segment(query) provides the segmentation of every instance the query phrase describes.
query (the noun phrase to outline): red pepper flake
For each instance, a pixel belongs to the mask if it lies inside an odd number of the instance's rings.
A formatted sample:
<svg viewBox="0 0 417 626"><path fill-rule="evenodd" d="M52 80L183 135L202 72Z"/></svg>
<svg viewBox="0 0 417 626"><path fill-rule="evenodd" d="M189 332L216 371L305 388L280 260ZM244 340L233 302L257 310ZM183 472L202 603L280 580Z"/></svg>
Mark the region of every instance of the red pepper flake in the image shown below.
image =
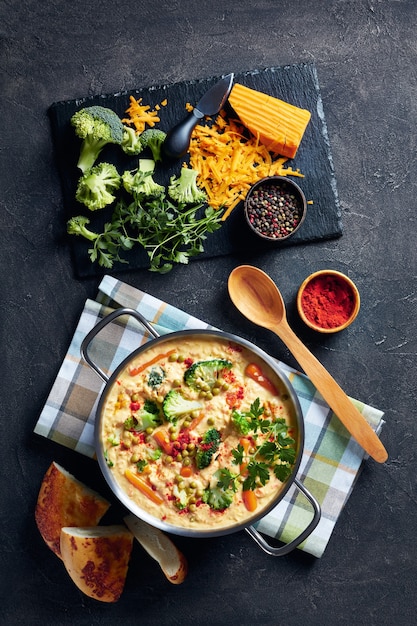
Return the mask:
<svg viewBox="0 0 417 626"><path fill-rule="evenodd" d="M130 410L133 411L138 411L140 408L140 403L136 401L137 402L131 402L130 405Z"/></svg>
<svg viewBox="0 0 417 626"><path fill-rule="evenodd" d="M232 391L227 393L226 396L226 402L230 408L237 408L240 406L241 402L244 397L244 391L243 387L239 387L236 391Z"/></svg>
<svg viewBox="0 0 417 626"><path fill-rule="evenodd" d="M222 371L222 376L225 381L230 384L236 381L236 377L233 371L231 370L226 369Z"/></svg>
<svg viewBox="0 0 417 626"><path fill-rule="evenodd" d="M188 368L193 364L193 359L191 358L186 358L184 361L185 366Z"/></svg>

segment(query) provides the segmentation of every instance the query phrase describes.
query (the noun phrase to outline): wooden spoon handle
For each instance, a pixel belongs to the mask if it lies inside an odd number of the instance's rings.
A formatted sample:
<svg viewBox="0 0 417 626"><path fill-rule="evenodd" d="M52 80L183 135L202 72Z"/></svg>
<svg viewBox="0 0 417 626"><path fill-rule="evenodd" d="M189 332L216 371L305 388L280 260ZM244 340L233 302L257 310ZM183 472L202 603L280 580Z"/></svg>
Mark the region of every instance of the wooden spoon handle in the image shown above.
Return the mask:
<svg viewBox="0 0 417 626"><path fill-rule="evenodd" d="M276 329L270 329L278 335L289 349L326 402L346 428L366 452L376 461L382 463L387 460L388 454L379 438L365 419L342 389L316 357L306 347L287 324L282 321Z"/></svg>

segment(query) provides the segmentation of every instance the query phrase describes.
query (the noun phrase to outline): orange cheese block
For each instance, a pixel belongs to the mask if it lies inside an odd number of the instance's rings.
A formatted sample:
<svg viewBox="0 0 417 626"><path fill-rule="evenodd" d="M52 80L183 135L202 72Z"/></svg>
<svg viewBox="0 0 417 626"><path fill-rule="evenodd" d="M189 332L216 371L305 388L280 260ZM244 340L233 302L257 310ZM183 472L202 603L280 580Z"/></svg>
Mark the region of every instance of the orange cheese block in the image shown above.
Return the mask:
<svg viewBox="0 0 417 626"><path fill-rule="evenodd" d="M269 151L290 158L294 158L311 117L310 112L269 95L236 83L233 87L229 97L229 102L242 123Z"/></svg>

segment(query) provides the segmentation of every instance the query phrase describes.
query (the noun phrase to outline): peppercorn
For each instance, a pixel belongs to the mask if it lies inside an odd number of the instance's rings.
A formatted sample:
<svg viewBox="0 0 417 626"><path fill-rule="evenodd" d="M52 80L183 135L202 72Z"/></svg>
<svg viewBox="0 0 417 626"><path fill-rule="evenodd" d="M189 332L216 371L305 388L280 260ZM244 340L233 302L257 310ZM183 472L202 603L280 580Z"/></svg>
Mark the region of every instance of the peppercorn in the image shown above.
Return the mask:
<svg viewBox="0 0 417 626"><path fill-rule="evenodd" d="M250 225L262 236L270 239L277 240L285 238L292 234L295 229L299 226L303 216L303 205L300 197L291 189L290 184L285 181L280 181L278 186L272 182L257 186L248 197L246 203L246 215Z"/></svg>

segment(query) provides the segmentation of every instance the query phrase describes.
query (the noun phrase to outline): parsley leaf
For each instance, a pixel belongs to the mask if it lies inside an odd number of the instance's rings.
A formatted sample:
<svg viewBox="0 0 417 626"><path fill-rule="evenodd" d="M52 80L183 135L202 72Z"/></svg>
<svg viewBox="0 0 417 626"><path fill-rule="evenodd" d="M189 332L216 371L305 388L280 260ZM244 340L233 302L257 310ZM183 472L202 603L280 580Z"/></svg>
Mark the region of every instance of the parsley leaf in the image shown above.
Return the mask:
<svg viewBox="0 0 417 626"><path fill-rule="evenodd" d="M124 251L128 251L140 244L148 256L151 271L163 274L169 272L175 263L188 265L189 259L204 251L204 242L208 234L220 229L222 225L222 210L216 210L202 202L195 204L174 203L165 195L158 197L137 197L126 199L122 198L115 206L110 222L104 223L103 232L98 234L88 252L91 261L96 262L103 267L111 269L115 262L128 263L120 254Z"/></svg>
<svg viewBox="0 0 417 626"><path fill-rule="evenodd" d="M268 481L270 477L269 472L269 467L266 463L260 462L256 462L252 461L247 465L247 470L248 474L243 483L243 490L253 490L260 486L264 486Z"/></svg>
<svg viewBox="0 0 417 626"><path fill-rule="evenodd" d="M249 411L241 411L233 410L231 420L238 433L251 440L251 445L247 453L241 442L231 452L234 464L244 466L243 481L243 490L253 490L264 485L270 480L271 471L282 483L290 476L296 457L296 442L288 433L288 426L284 418L268 419L264 418L265 410L258 397L251 405Z"/></svg>

